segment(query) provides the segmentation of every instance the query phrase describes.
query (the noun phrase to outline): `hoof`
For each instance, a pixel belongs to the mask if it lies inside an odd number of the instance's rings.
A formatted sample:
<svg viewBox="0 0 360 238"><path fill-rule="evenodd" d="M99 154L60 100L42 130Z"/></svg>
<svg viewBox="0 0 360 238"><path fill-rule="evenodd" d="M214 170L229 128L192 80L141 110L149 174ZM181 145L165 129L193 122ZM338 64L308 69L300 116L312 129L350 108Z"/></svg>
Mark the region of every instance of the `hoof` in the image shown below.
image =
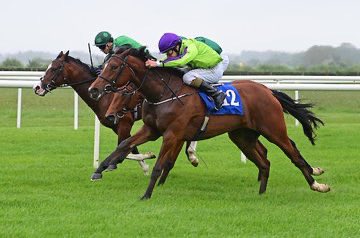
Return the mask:
<svg viewBox="0 0 360 238"><path fill-rule="evenodd" d="M317 176L318 176L324 173L325 172L322 168L316 167L318 168L312 168L313 172L312 171L312 175Z"/></svg>
<svg viewBox="0 0 360 238"><path fill-rule="evenodd" d="M143 195L145 196L142 196L140 200L145 201L145 200L149 200L150 198L151 197L147 195Z"/></svg>
<svg viewBox="0 0 360 238"><path fill-rule="evenodd" d="M196 158L196 161L192 161L191 164L195 167L197 167L199 163L199 162Z"/></svg>
<svg viewBox="0 0 360 238"><path fill-rule="evenodd" d="M311 186L311 189L315 191L325 193L330 191L330 186L326 184L322 184L318 183L315 181L314 182Z"/></svg>
<svg viewBox="0 0 360 238"><path fill-rule="evenodd" d="M265 194L266 190L264 191L259 191L259 195L261 195Z"/></svg>
<svg viewBox="0 0 360 238"><path fill-rule="evenodd" d="M117 169L117 165L115 164L110 164L105 171L109 172L114 170Z"/></svg>
<svg viewBox="0 0 360 238"><path fill-rule="evenodd" d="M199 163L199 161L194 154L190 154L190 157L189 155L188 159L194 167L197 167Z"/></svg>
<svg viewBox="0 0 360 238"><path fill-rule="evenodd" d="M151 159L156 158L156 155L152 152L147 152L144 154L148 157L147 158Z"/></svg>
<svg viewBox="0 0 360 238"><path fill-rule="evenodd" d="M91 177L91 181L97 181L102 179L102 174L100 173L93 173Z"/></svg>

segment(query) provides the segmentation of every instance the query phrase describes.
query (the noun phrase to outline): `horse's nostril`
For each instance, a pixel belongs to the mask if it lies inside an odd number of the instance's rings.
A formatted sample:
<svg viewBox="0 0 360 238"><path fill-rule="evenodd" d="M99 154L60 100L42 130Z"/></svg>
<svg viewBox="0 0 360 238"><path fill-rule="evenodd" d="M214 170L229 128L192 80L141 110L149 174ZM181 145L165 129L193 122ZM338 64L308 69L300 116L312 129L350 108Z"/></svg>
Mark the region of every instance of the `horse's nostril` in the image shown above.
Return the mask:
<svg viewBox="0 0 360 238"><path fill-rule="evenodd" d="M94 99L98 97L99 93L99 90L96 88L89 88L88 91L90 95L90 97Z"/></svg>
<svg viewBox="0 0 360 238"><path fill-rule="evenodd" d="M105 92L109 93L113 91L114 91L112 86L108 84L108 85L105 86L104 89Z"/></svg>
<svg viewBox="0 0 360 238"><path fill-rule="evenodd" d="M115 120L115 116L114 115L110 115L106 117L107 119L108 120L112 122L116 121Z"/></svg>
<svg viewBox="0 0 360 238"><path fill-rule="evenodd" d="M112 114L107 116L106 115L106 119L110 122L115 125L117 124L117 119L115 115Z"/></svg>

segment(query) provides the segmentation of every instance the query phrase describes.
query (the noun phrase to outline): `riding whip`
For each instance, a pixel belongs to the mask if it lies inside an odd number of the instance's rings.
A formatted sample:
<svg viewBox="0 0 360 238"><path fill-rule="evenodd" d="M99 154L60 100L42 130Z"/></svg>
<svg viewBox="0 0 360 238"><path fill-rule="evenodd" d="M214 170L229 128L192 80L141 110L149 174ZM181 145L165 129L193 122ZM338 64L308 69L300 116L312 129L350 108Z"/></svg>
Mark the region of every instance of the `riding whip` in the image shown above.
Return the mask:
<svg viewBox="0 0 360 238"><path fill-rule="evenodd" d="M90 43L88 43L88 48L90 57L91 67L93 67L93 63L91 50Z"/></svg>

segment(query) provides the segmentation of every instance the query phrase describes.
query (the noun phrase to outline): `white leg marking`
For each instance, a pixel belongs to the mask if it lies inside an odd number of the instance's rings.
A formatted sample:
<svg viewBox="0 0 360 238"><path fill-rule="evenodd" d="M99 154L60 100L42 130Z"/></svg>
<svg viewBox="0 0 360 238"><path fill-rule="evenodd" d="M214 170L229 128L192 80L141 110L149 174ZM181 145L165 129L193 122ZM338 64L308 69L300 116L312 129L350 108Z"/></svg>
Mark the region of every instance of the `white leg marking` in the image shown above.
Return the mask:
<svg viewBox="0 0 360 238"><path fill-rule="evenodd" d="M311 185L311 189L315 191L322 192L324 193L330 191L330 186L326 184L317 183L317 181L313 181L315 182Z"/></svg>

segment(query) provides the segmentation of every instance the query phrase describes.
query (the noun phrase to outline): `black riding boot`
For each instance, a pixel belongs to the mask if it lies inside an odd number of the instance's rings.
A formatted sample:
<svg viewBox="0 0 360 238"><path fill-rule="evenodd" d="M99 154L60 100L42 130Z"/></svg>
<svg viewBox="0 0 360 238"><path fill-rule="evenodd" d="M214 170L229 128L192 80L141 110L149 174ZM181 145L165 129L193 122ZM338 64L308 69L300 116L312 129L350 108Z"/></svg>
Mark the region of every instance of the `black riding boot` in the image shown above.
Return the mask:
<svg viewBox="0 0 360 238"><path fill-rule="evenodd" d="M202 80L202 81L199 87L199 90L206 93L209 96L213 98L215 105L215 109L218 110L221 108L224 102L224 100L226 97L226 96L223 92L218 90L217 88Z"/></svg>

